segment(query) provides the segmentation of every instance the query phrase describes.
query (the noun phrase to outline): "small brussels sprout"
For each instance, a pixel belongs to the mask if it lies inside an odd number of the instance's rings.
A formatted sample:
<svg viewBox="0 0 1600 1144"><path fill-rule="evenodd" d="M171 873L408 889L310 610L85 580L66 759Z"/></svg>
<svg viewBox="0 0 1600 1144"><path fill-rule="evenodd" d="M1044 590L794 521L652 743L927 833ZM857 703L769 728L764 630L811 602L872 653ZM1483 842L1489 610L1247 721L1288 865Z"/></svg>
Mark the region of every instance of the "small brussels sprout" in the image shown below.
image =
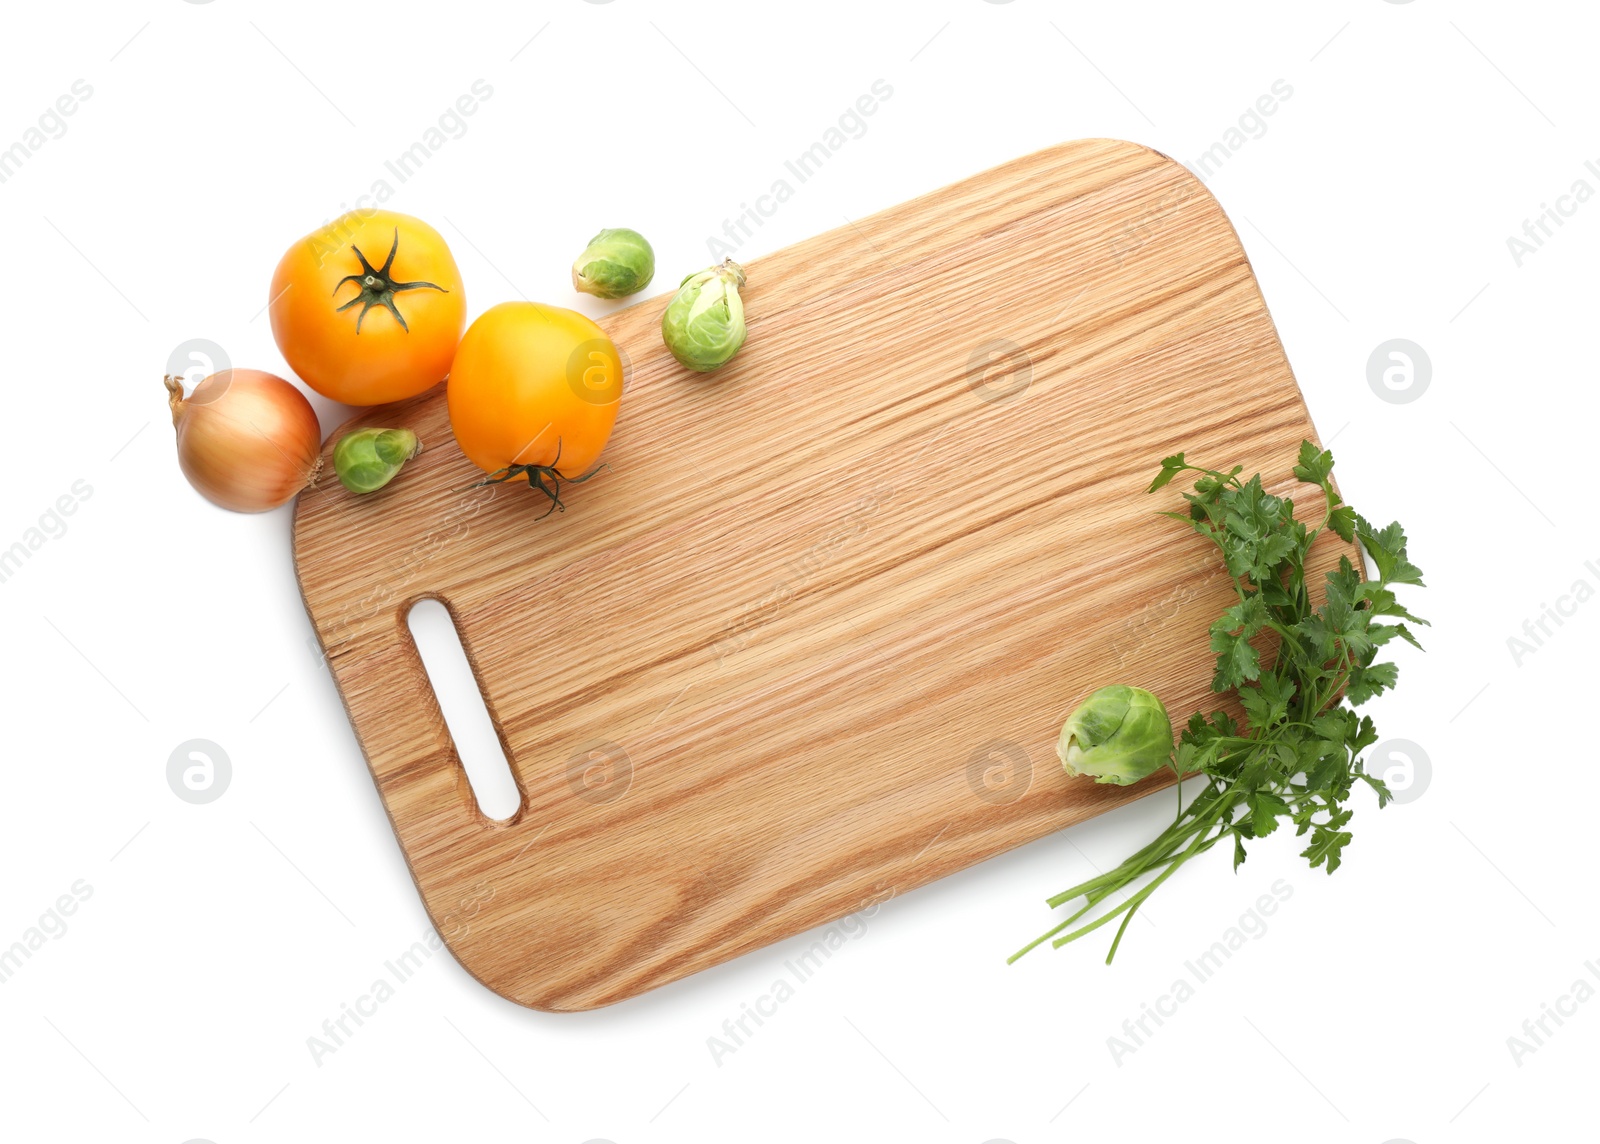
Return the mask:
<svg viewBox="0 0 1600 1144"><path fill-rule="evenodd" d="M333 454L334 467L341 483L353 493L370 493L388 484L406 462L421 452L421 443L411 430L368 428L346 434L336 445Z"/></svg>
<svg viewBox="0 0 1600 1144"><path fill-rule="evenodd" d="M1065 723L1056 750L1068 774L1091 776L1096 782L1129 785L1148 776L1167 762L1174 746L1170 719L1160 700L1148 690L1122 685L1103 687L1090 695Z"/></svg>
<svg viewBox="0 0 1600 1144"><path fill-rule="evenodd" d="M635 294L649 284L653 277L655 266L654 252L647 240L637 232L626 228L602 229L592 238L572 267L572 279L575 290L606 299L614 299Z"/></svg>
<svg viewBox="0 0 1600 1144"><path fill-rule="evenodd" d="M727 258L723 264L686 276L662 316L662 338L676 359L687 368L703 372L714 370L729 361L744 343L747 331L739 289L745 285L746 276L740 265Z"/></svg>

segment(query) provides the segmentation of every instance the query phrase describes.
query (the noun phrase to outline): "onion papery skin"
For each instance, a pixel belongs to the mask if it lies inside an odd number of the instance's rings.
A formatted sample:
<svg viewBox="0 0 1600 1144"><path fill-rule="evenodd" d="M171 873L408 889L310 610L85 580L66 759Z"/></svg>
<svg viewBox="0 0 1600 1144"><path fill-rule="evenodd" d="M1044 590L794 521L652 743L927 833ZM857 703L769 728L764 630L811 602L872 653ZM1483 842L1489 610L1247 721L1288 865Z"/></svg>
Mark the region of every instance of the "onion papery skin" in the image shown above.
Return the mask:
<svg viewBox="0 0 1600 1144"><path fill-rule="evenodd" d="M179 381L167 379L180 467L192 486L210 501L231 511L251 513L277 509L314 482L321 467L321 432L317 416L309 401L295 386L275 375L260 370L228 369L205 378L186 399Z"/></svg>

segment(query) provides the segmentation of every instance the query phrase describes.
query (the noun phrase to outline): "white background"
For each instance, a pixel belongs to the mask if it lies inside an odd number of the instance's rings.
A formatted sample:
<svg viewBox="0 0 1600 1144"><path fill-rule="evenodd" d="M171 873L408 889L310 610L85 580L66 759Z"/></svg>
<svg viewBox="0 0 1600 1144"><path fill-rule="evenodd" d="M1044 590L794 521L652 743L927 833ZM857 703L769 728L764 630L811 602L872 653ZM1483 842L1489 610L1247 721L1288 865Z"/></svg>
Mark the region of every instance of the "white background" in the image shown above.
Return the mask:
<svg viewBox="0 0 1600 1144"><path fill-rule="evenodd" d="M1597 203L1586 203L1519 267L1506 241L1600 160L1593 86L1596 13L1585 5L1389 2L1092 5L963 1L900 6L589 3L131 3L13 5L0 77L0 148L12 144L79 78L94 93L0 190L0 299L10 377L0 548L18 540L78 480L93 494L0 590L7 680L0 948L20 938L79 879L93 894L0 990L0 1134L13 1139L189 1141L470 1138L566 1141L896 1139L972 1142L1105 1137L1448 1142L1576 1136L1600 1043L1600 1003L1586 1002L1519 1064L1506 1042L1600 959L1593 889L1592 654L1600 603L1587 603L1519 666L1506 641L1600 560L1592 515ZM1433 620L1426 656L1404 656L1400 693L1373 706L1384 735L1420 744L1433 767L1421 797L1381 812L1359 798L1354 840L1336 877L1307 870L1288 839L1261 846L1236 877L1219 850L1162 891L1108 970L1097 940L1005 967L1004 955L1049 924L1041 899L1140 845L1171 811L1158 797L892 901L734 1053L714 1062L706 1040L770 989L801 937L602 1012L553 1017L501 1001L440 954L319 1066L306 1044L429 927L328 676L315 656L289 559L290 513L232 516L203 502L178 475L160 378L171 349L192 337L218 341L238 364L287 373L261 311L280 251L388 176L396 208L434 221L461 261L473 313L519 294L570 306L569 260L600 225L634 225L656 243L663 284L710 260L705 243L880 78L894 88L875 116L740 249L760 254L1052 143L1101 134L1139 140L1192 163L1281 78L1294 94L1208 181L1238 226L1347 497L1373 518L1404 520L1430 584L1414 605ZM1267 928L1120 1064L1108 1041L1279 878L1293 890ZM180 802L164 778L169 753L192 737L218 742L233 761L232 785L208 806ZM1389 338L1414 340L1432 359L1432 385L1411 403L1383 401L1367 383L1367 357ZM493 98L404 186L384 170L480 77ZM1026 258L1003 289L1029 289Z"/></svg>

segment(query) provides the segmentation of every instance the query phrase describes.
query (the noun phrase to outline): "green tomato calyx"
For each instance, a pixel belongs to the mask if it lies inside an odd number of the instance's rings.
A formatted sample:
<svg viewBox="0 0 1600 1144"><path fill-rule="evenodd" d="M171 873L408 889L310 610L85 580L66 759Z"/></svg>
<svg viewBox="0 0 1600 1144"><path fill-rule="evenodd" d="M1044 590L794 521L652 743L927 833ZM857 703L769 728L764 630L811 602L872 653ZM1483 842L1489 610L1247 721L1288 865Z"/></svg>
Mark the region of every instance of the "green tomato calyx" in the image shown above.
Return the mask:
<svg viewBox="0 0 1600 1144"><path fill-rule="evenodd" d="M519 478L526 479L530 487L544 494L549 500L549 508L536 520L541 520L555 511L565 512L566 507L560 496L563 484L582 484L596 475L600 470L609 467L605 462L598 463L587 472L579 476L569 476L560 472L559 467L562 439L558 438L555 459L548 465L514 463L492 473L486 479L471 487L483 487L500 484Z"/></svg>
<svg viewBox="0 0 1600 1144"><path fill-rule="evenodd" d="M385 307L393 316L403 330L409 334L409 328L395 303L395 295L401 292L416 289L430 289L448 293L448 289L426 281L400 282L393 279L391 273L398 246L398 228L396 228L392 245L385 262L381 268L373 268L359 248L352 244L351 249L359 260L363 273L348 275L340 280L333 290L335 297L346 283L355 282L359 288L358 294L336 308L336 312L342 312L359 304L363 305L356 323L356 334L359 335L367 312L377 305Z"/></svg>

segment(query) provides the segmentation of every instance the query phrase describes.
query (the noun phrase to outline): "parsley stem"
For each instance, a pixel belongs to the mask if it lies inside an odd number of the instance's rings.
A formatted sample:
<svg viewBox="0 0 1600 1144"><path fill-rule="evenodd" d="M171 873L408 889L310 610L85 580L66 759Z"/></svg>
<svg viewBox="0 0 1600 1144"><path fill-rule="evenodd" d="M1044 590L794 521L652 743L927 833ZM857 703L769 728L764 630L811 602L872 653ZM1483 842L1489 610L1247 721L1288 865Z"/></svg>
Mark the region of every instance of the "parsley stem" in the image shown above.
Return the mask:
<svg viewBox="0 0 1600 1144"><path fill-rule="evenodd" d="M1084 926L1062 937L1056 938L1052 944L1058 948L1105 925L1118 915L1136 908L1186 861L1209 847L1201 845L1206 841L1203 832L1183 853L1169 862L1166 869L1133 896L1119 906ZM1115 954L1115 942L1107 958L1108 964Z"/></svg>
<svg viewBox="0 0 1600 1144"><path fill-rule="evenodd" d="M1306 657L1306 651L1303 644L1295 636L1292 629L1274 620L1269 620L1267 626L1277 633L1281 639L1293 645L1294 649L1304 661Z"/></svg>
<svg viewBox="0 0 1600 1144"><path fill-rule="evenodd" d="M1072 924L1112 893L1131 885L1144 875L1163 865L1168 868L1123 903L1093 922L1054 942L1056 948L1095 929L1121 914L1136 908L1188 858L1209 848L1231 829L1231 819L1215 837L1207 837L1220 816L1238 803L1240 797L1233 791L1222 792L1214 785L1198 794L1176 822L1151 843L1117 867L1048 900L1053 909L1080 896L1086 897L1085 904L1065 920L1012 955L1007 962L1013 962ZM1200 804L1209 798L1214 804L1201 809ZM1188 847L1175 854L1187 841ZM1110 954L1115 955L1115 941Z"/></svg>

